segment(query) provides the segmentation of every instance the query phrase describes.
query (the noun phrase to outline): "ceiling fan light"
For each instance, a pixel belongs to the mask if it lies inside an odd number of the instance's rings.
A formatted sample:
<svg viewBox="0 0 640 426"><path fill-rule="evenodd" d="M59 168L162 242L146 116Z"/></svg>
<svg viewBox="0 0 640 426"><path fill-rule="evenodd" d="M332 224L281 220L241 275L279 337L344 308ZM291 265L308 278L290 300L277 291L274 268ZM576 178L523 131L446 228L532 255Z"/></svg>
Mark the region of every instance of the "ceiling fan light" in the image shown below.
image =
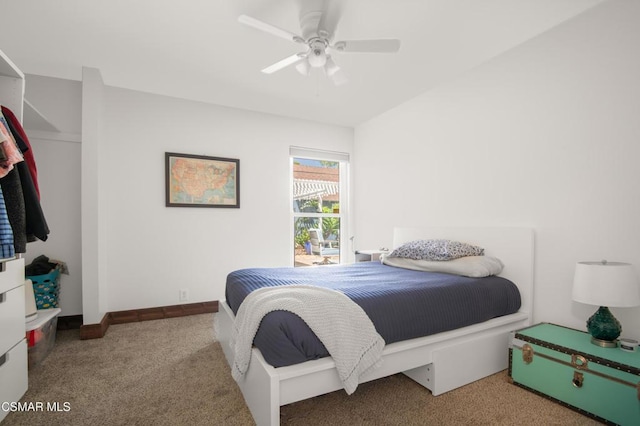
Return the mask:
<svg viewBox="0 0 640 426"><path fill-rule="evenodd" d="M310 73L310 66L307 60L304 60L299 63L296 66L297 71L301 74L307 77Z"/></svg>
<svg viewBox="0 0 640 426"><path fill-rule="evenodd" d="M327 57L324 49L317 48L313 48L309 53L308 58L309 65L312 67L319 68L324 66L327 61Z"/></svg>
<svg viewBox="0 0 640 426"><path fill-rule="evenodd" d="M340 70L340 67L336 65L336 64L331 57L332 56L327 56L326 62L325 65L325 72L326 72L328 76L333 76L336 72Z"/></svg>

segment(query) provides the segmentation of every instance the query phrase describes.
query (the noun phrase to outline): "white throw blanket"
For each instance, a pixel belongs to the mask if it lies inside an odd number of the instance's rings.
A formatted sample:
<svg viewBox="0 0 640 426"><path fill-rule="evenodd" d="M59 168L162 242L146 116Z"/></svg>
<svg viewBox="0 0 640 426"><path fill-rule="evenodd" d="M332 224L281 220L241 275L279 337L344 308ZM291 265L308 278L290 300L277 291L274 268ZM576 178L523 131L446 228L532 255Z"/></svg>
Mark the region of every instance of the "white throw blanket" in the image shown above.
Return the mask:
<svg viewBox="0 0 640 426"><path fill-rule="evenodd" d="M358 386L360 376L369 370L380 365L382 352L385 342L377 332L373 324L362 308L341 292L325 288L307 285L287 285L257 289L249 294L238 309L231 338L231 346L235 355L232 367L232 376L238 382L249 368L253 340L262 319L267 313L278 310L289 311L301 317L325 346L335 362L339 376L347 393L352 394Z"/></svg>

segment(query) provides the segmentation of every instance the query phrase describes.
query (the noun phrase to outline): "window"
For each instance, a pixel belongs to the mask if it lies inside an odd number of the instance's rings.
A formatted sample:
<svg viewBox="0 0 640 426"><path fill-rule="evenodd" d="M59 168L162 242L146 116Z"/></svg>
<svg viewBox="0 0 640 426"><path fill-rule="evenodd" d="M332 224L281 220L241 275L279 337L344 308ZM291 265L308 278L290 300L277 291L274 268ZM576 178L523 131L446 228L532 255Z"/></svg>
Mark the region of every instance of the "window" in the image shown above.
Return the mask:
<svg viewBox="0 0 640 426"><path fill-rule="evenodd" d="M310 266L320 264L340 263L343 259L345 236L345 219L346 215L348 154L318 151L292 147L290 151L291 156L292 196L292 212L294 256L294 266Z"/></svg>

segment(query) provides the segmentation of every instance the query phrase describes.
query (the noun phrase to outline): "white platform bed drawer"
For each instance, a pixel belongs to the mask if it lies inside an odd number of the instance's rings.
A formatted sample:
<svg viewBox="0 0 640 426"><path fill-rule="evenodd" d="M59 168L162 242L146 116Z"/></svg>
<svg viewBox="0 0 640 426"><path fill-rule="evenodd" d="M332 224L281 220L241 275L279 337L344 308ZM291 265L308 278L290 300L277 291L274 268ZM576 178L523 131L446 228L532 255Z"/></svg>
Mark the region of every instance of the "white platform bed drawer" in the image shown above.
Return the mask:
<svg viewBox="0 0 640 426"><path fill-rule="evenodd" d="M28 387L27 348L26 340L23 338L20 342L7 352L0 355L0 390L0 403L9 403L19 401L26 391ZM0 422L9 413L0 407Z"/></svg>
<svg viewBox="0 0 640 426"><path fill-rule="evenodd" d="M0 262L0 294L4 293L12 289L24 285L24 258L9 260Z"/></svg>
<svg viewBox="0 0 640 426"><path fill-rule="evenodd" d="M25 296L24 287L21 286L0 294L0 356L4 354L18 342L25 338L26 333L25 316Z"/></svg>

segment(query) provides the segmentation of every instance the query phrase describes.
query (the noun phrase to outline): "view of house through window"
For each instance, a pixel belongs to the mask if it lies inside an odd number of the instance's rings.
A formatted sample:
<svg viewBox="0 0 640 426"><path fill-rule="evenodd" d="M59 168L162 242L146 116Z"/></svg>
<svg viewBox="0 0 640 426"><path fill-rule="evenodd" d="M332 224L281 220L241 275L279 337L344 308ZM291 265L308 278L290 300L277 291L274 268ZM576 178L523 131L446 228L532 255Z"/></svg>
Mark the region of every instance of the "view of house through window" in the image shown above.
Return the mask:
<svg viewBox="0 0 640 426"><path fill-rule="evenodd" d="M340 161L332 161L293 157L292 177L293 187L294 260L294 266L308 266L322 264L340 263L341 243L341 211L340 207L341 195L340 187L341 165Z"/></svg>

